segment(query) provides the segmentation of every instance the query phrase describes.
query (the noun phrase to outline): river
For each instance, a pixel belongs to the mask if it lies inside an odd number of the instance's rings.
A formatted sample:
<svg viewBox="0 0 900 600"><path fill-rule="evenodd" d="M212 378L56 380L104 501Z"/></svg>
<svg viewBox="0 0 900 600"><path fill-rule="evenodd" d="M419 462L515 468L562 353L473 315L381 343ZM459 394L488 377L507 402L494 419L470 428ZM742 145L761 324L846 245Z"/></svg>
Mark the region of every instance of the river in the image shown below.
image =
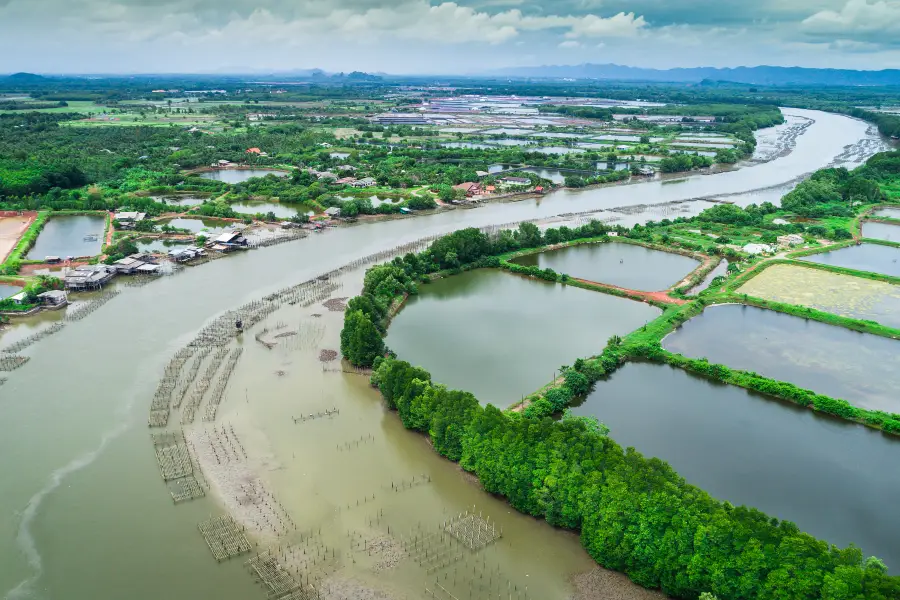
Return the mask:
<svg viewBox="0 0 900 600"><path fill-rule="evenodd" d="M216 565L196 530L198 522L222 510L210 497L174 507L160 478L147 433L147 408L166 363L213 315L270 292L402 243L468 226L482 226L594 210L625 225L659 217L696 214L709 204L693 199L742 193L789 183L821 166L837 163L853 166L883 146L866 124L841 116L791 109L786 113L816 120L798 138L791 154L724 174L684 176L681 183L655 181L578 191L562 191L540 198L342 228L292 243L237 255L168 277L143 288L128 288L93 315L23 351L33 358L0 388L0 422L7 424L0 440L0 505L8 508L0 517L0 593L7 598L67 598L100 600L216 597L224 600L264 597L238 559ZM504 537L490 558L515 582L535 581L531 597L565 598L565 576L588 569L591 564L573 536L534 522L465 483L454 467L434 456L421 439L402 430L394 416L383 413L373 391L356 375L322 374L310 349L297 348L297 355L269 352L249 338L220 418L235 425L249 447L284 459L287 454L314 457L333 441L326 429L313 436L285 424L293 413L341 404L340 443L364 435L378 436L373 455L389 466L378 472L379 462L361 461L366 468L354 467L341 452L322 453L321 462L294 463L288 468L274 460L267 482L303 527L329 522L326 507L370 490L377 480L428 472L434 483L421 489L423 505L391 503L385 514L398 521L436 518L474 503L505 524ZM324 326L321 343L335 348L340 315L319 307L320 321L308 312L273 316L294 328ZM424 576L398 569L397 582L407 594L413 580L420 587ZM25 334L27 327L4 331L0 344L4 346ZM341 296L357 293L360 273L349 275ZM328 504L314 493L321 487Z"/></svg>

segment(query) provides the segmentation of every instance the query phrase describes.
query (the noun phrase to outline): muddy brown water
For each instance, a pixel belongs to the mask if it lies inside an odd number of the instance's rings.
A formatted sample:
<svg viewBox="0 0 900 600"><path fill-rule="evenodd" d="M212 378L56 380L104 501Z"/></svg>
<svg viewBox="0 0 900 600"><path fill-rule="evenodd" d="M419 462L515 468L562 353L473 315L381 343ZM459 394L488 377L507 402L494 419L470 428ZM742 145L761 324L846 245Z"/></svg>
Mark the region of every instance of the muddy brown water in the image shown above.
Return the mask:
<svg viewBox="0 0 900 600"><path fill-rule="evenodd" d="M161 479L146 429L148 406L166 363L211 317L237 305L395 245L468 226L481 226L590 210L627 224L674 214L671 203L714 194L739 193L787 181L831 162L848 145L874 140L862 122L823 113L792 111L811 115L818 121L799 138L794 153L769 163L711 176L692 176L676 187L656 182L556 193L540 198L341 229L191 268L142 288L120 287L122 293L84 320L72 323L23 352L32 358L0 388L0 457L0 506L7 507L0 517L0 596L7 598L89 598L99 600L217 597L226 600L265 597L239 559L217 565L197 532L197 523L224 510L212 496L175 507ZM269 351L245 333L244 352L223 400L216 425L231 425L242 439L268 489L288 509L301 529L322 525L324 544L342 551L348 574L373 585L388 585L401 597L420 598L429 575L409 564L375 576L351 563L347 530L366 528L366 515L381 509L384 527L428 527L472 504L503 526L503 537L486 559L515 585L529 584L529 597L562 598L568 593L567 576L594 566L573 536L521 515L467 483L454 466L434 456L421 437L402 431L393 415L385 414L375 394L360 375L323 373L318 351L336 347L340 314L318 307L318 319L296 307L271 315L260 327L277 327L279 320L295 330L314 321L326 327L315 349L276 347ZM397 494L389 501L379 491L389 478L406 478L428 472L433 482ZM62 318L64 313L47 313L0 333L0 346L8 345L34 328ZM289 417L338 405L340 417L295 425ZM334 508L371 492L378 503L335 516ZM376 440L364 450L345 453L336 448L368 434ZM694 214L709 204L700 201L681 204L676 214ZM359 288L349 280L336 295L350 296ZM207 431L200 420L193 429Z"/></svg>

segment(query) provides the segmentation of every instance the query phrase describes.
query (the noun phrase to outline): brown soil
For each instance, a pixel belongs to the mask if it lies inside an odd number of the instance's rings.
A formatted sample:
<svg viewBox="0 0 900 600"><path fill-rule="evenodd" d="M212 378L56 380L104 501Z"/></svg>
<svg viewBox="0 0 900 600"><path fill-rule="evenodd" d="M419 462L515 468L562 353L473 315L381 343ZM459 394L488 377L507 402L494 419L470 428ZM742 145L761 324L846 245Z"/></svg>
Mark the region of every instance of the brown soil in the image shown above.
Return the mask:
<svg viewBox="0 0 900 600"><path fill-rule="evenodd" d="M338 358L338 352L328 349L324 349L320 351L319 358L320 362L332 362Z"/></svg>
<svg viewBox="0 0 900 600"><path fill-rule="evenodd" d="M29 213L21 216L7 217L0 218L0 263L4 262L8 256L15 248L20 238L36 218L36 213Z"/></svg>
<svg viewBox="0 0 900 600"><path fill-rule="evenodd" d="M572 577L570 581L575 591L569 600L661 600L668 597L658 590L649 590L641 587L630 581L626 575L599 567L595 569Z"/></svg>
<svg viewBox="0 0 900 600"><path fill-rule="evenodd" d="M597 287L613 290L619 290L625 292L631 296L640 298L646 301L654 301L669 304L673 304L682 305L687 303L687 300L674 298L670 297L666 291L650 292L641 291L624 288L609 284L601 283L583 279L573 278L577 281Z"/></svg>

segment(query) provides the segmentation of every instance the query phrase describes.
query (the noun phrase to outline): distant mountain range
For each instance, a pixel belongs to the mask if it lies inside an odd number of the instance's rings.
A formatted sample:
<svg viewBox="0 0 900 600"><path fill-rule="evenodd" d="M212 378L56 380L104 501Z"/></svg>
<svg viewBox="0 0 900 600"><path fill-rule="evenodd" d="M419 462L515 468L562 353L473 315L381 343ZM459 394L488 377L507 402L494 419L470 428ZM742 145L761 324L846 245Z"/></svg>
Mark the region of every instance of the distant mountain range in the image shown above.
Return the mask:
<svg viewBox="0 0 900 600"><path fill-rule="evenodd" d="M767 66L724 68L702 67L669 69L665 70L633 67L614 64L587 64L577 65L559 65L509 68L492 71L484 75L521 78L560 79L593 79L688 83L708 80L763 85L788 85L793 84L863 86L883 86L900 85L900 70L894 69L870 71Z"/></svg>

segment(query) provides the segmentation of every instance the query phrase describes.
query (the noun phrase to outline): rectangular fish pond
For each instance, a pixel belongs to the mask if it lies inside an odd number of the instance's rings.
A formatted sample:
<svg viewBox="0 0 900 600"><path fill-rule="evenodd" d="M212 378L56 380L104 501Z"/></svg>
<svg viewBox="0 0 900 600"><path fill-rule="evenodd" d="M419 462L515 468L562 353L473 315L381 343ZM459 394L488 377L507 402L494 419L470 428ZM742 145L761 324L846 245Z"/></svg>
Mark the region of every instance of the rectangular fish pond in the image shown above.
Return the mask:
<svg viewBox="0 0 900 600"><path fill-rule="evenodd" d="M269 175L274 175L278 177L285 177L291 174L286 171L267 169L224 169L204 172L198 174L201 178L220 181L230 184L242 183L252 178L260 178Z"/></svg>
<svg viewBox="0 0 900 600"><path fill-rule="evenodd" d="M187 230L192 233L203 233L207 234L224 232L226 230L231 228L231 222L214 219L188 218L176 218L163 222L174 228Z"/></svg>
<svg viewBox="0 0 900 600"><path fill-rule="evenodd" d="M818 393L845 400L862 408L900 413L900 341L855 331L760 308L738 305L710 306L663 340L663 348L693 358L708 358L711 362L746 371L752 371L770 378L791 383Z"/></svg>
<svg viewBox="0 0 900 600"><path fill-rule="evenodd" d="M665 252L625 243L611 242L573 246L523 256L510 261L525 266L536 266L542 269L550 268L573 277L641 291L657 291L667 289L680 281L701 264L698 260L678 254Z"/></svg>
<svg viewBox="0 0 900 600"><path fill-rule="evenodd" d="M41 231L34 245L26 256L30 260L44 260L48 255L61 258L94 256L100 253L102 247L106 221L106 217L101 215L61 215L51 217Z"/></svg>
<svg viewBox="0 0 900 600"><path fill-rule="evenodd" d="M659 316L660 310L647 304L573 287L525 278L498 270L475 270L420 286L418 296L412 296L390 325L386 343L400 358L430 371L435 382L473 393L482 403L505 407L551 382L562 364L570 365L578 358L600 354L612 334L625 335Z"/></svg>
<svg viewBox="0 0 900 600"><path fill-rule="evenodd" d="M900 286L884 282L811 268L780 264L766 268L738 289L740 293L767 300L809 307L847 317L873 321L900 330Z"/></svg>
<svg viewBox="0 0 900 600"><path fill-rule="evenodd" d="M874 222L864 222L862 225L862 236L866 238L890 241L900 243L900 226L886 223Z"/></svg>
<svg viewBox="0 0 900 600"><path fill-rule="evenodd" d="M877 217L896 219L900 219L900 208L884 208L876 210L872 213L872 216Z"/></svg>
<svg viewBox="0 0 900 600"><path fill-rule="evenodd" d="M21 292L23 288L13 285L0 282L0 300L8 298Z"/></svg>
<svg viewBox="0 0 900 600"><path fill-rule="evenodd" d="M666 461L686 480L722 500L759 509L774 517L795 522L802 530L841 547L854 543L867 555L882 557L891 572L900 572L900 513L895 507L900 491L900 477L895 473L900 441L860 425L851 424L761 396L736 387L719 384L663 364L628 363L597 388L580 407L572 409L576 414L596 417L610 428L610 436L624 447L633 447L644 455Z"/></svg>
<svg viewBox="0 0 900 600"><path fill-rule="evenodd" d="M806 256L799 259L805 261L870 272L900 277L900 248L876 244L862 244Z"/></svg>

